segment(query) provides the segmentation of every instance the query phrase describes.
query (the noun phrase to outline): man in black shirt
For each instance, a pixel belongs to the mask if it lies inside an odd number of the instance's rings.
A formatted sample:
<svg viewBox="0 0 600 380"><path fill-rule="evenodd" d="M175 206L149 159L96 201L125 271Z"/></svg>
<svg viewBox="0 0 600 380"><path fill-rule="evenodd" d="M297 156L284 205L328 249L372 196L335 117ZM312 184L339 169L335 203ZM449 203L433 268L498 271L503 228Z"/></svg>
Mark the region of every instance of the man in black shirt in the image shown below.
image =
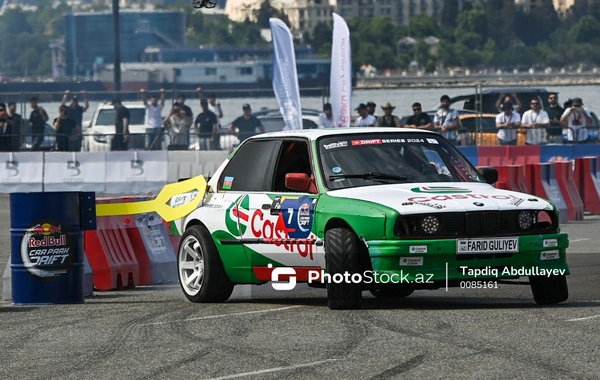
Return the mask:
<svg viewBox="0 0 600 380"><path fill-rule="evenodd" d="M89 107L89 103L85 91L81 91L84 101L84 106L79 105L78 98L74 94L71 100L71 104L68 108L68 117L76 122L76 123L80 128L84 128L82 126L83 113L86 112ZM80 135L77 139L72 142L72 151L81 151L82 139L83 135ZM61 105L65 105L70 92L69 90L66 90L62 100Z"/></svg>
<svg viewBox="0 0 600 380"><path fill-rule="evenodd" d="M426 113L422 113L422 107L420 103L413 103L412 108L414 113L406 122L406 127L409 128L433 130L430 116Z"/></svg>
<svg viewBox="0 0 600 380"><path fill-rule="evenodd" d="M549 144L563 144L563 135L562 133L563 127L561 124L560 120L565 110L559 105L557 93L550 93L548 100L550 106L545 108L544 110L547 113L550 120L550 125L546 129L546 134L547 140Z"/></svg>
<svg viewBox="0 0 600 380"><path fill-rule="evenodd" d="M32 146L32 151L39 151L44 139L45 129L45 125L49 118L45 110L40 106L39 106L37 97L30 97L30 105L32 109L29 120L32 128L33 141Z"/></svg>
<svg viewBox="0 0 600 380"><path fill-rule="evenodd" d="M21 115L16 113L16 102L13 101L8 103L8 114L9 118L12 122L10 133L11 136L9 145L11 151L19 151L22 144L22 135L24 128L24 124Z"/></svg>
<svg viewBox="0 0 600 380"><path fill-rule="evenodd" d="M185 111L185 113L186 121L187 125L192 125L193 117L193 113L191 110L191 108L185 105L186 98L184 94L180 93L177 97L177 103L181 106L179 107Z"/></svg>
<svg viewBox="0 0 600 380"><path fill-rule="evenodd" d="M10 131L11 127L12 121L9 120L9 117L6 111L6 106L4 103L0 103L0 152L5 151L9 151L10 145Z"/></svg>
<svg viewBox="0 0 600 380"><path fill-rule="evenodd" d="M195 122L194 127L196 131L199 135L200 141L200 150L211 150L215 143L218 120L216 115L208 109L208 102L206 99L202 99L201 102L202 111L197 117Z"/></svg>
<svg viewBox="0 0 600 380"><path fill-rule="evenodd" d="M120 151L127 150L128 139L129 135L129 121L130 117L128 109L122 105L120 100L115 100L112 102L115 112L115 134L111 142L111 151Z"/></svg>
<svg viewBox="0 0 600 380"><path fill-rule="evenodd" d="M261 134L262 133L266 132L259 119L252 115L252 111L249 104L243 104L243 116L239 117L230 124L229 129L232 132L239 138L240 144L248 138L254 136L256 133L256 128L259 128ZM238 132L234 131L237 127Z"/></svg>
<svg viewBox="0 0 600 380"><path fill-rule="evenodd" d="M76 151L74 143L81 135L81 130L78 124L68 116L68 106L62 105L59 109L59 117L55 119L53 124L56 131L56 151Z"/></svg>

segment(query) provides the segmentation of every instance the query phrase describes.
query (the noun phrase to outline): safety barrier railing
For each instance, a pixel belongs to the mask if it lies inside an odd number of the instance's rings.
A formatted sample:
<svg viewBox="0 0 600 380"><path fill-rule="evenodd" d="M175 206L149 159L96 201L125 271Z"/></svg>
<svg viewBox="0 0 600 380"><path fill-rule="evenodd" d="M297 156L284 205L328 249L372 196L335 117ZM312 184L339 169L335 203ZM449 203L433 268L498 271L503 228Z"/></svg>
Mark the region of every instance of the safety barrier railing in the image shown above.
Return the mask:
<svg viewBox="0 0 600 380"><path fill-rule="evenodd" d="M511 145L537 145L560 144L592 144L600 142L600 126L589 126L577 128L556 126L550 126L552 127L508 128L503 129L510 135L516 130L516 138ZM462 146L496 146L501 145L498 136L500 129L492 131L482 131L474 132L463 128L458 130L457 145Z"/></svg>
<svg viewBox="0 0 600 380"><path fill-rule="evenodd" d="M80 150L80 142L81 136L63 134L33 133L27 133L25 134L0 134L0 151L5 152L38 151L73 151Z"/></svg>

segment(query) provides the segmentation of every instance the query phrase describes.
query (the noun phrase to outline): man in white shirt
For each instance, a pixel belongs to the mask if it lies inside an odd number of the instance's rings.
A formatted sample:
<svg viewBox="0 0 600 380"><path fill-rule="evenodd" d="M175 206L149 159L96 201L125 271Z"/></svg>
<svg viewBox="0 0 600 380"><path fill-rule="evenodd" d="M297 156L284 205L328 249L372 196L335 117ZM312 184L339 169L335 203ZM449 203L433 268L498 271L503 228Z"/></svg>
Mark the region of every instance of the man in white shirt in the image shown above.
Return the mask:
<svg viewBox="0 0 600 380"><path fill-rule="evenodd" d="M368 108L365 103L361 103L356 110L359 114L360 115L355 121L355 127L371 127L375 125L377 120L374 116L369 114L368 112Z"/></svg>
<svg viewBox="0 0 600 380"><path fill-rule="evenodd" d="M519 114L515 112L512 103L508 102L501 105L502 112L496 116L496 126L499 130L497 135L498 137L499 145L503 146L510 145L516 145L517 141L517 133L518 129L521 125L521 118Z"/></svg>
<svg viewBox="0 0 600 380"><path fill-rule="evenodd" d="M434 127L437 132L441 134L452 143L456 146L457 131L460 127L460 120L458 112L454 109L450 107L451 101L450 96L444 95L440 98L441 108L436 113L434 120Z"/></svg>
<svg viewBox="0 0 600 380"><path fill-rule="evenodd" d="M565 110L561 118L561 124L568 127L563 129L563 135L567 141L571 142L585 143L589 138L589 132L587 126L594 126L594 121L591 115L587 109L583 107L583 103L581 98L575 98L572 102L572 106Z"/></svg>
<svg viewBox="0 0 600 380"><path fill-rule="evenodd" d="M528 128L526 135L526 145L540 145L546 143L545 137L546 133L546 128L549 127L550 123L549 115L541 107L539 99L537 97L532 99L530 104L531 108L523 114L521 122L521 127Z"/></svg>
<svg viewBox="0 0 600 380"><path fill-rule="evenodd" d="M161 96L160 105L156 96L152 95L149 102L147 100L147 96L145 88L140 90L142 101L145 107L146 149L151 150L161 150L162 146L163 134L162 127L163 121L162 112L165 102L165 89L160 89Z"/></svg>
<svg viewBox="0 0 600 380"><path fill-rule="evenodd" d="M319 119L318 128L334 128L335 124L332 113L332 107L330 103L326 103L323 107L323 112L319 114Z"/></svg>

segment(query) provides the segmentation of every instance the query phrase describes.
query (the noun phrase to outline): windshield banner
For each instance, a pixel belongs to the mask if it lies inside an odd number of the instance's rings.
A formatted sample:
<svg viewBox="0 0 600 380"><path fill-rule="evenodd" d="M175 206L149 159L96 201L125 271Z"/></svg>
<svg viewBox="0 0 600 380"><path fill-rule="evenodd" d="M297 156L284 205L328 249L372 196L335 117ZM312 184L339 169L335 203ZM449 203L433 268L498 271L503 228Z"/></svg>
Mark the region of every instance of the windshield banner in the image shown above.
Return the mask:
<svg viewBox="0 0 600 380"><path fill-rule="evenodd" d="M352 83L351 71L351 52L349 30L347 25L343 18L336 13L332 13L334 21L332 48L332 56L330 78L330 101L332 108L333 119L337 127L351 127L351 87Z"/></svg>
<svg viewBox="0 0 600 380"><path fill-rule="evenodd" d="M296 62L293 42L293 38L289 29L281 20L274 18L269 18L272 33L273 51L273 87L285 124L283 130L298 130L303 129L301 110L299 87L296 69Z"/></svg>

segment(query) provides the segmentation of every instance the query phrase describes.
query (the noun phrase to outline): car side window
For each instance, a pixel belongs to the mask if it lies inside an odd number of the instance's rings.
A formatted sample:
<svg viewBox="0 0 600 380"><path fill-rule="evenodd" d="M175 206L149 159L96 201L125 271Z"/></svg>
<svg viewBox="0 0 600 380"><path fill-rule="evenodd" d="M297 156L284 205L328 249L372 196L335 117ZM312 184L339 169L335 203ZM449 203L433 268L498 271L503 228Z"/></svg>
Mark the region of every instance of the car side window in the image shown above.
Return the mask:
<svg viewBox="0 0 600 380"><path fill-rule="evenodd" d="M270 179L272 171L270 169L272 161L277 152L278 140L257 140L255 141L248 141L241 146L235 154L225 169L219 182L219 190L258 192L263 192L267 191L267 185Z"/></svg>
<svg viewBox="0 0 600 380"><path fill-rule="evenodd" d="M290 192L295 190L288 189L285 185L285 176L289 173L306 173L309 177L313 174L307 141L297 140L292 140L288 141L284 141L280 149L276 162L274 178L271 191L276 192Z"/></svg>
<svg viewBox="0 0 600 380"><path fill-rule="evenodd" d="M451 175L449 170L446 165L444 161L439 154L439 153L431 149L423 149L423 152L429 161L429 163L433 165L439 174L450 175Z"/></svg>

